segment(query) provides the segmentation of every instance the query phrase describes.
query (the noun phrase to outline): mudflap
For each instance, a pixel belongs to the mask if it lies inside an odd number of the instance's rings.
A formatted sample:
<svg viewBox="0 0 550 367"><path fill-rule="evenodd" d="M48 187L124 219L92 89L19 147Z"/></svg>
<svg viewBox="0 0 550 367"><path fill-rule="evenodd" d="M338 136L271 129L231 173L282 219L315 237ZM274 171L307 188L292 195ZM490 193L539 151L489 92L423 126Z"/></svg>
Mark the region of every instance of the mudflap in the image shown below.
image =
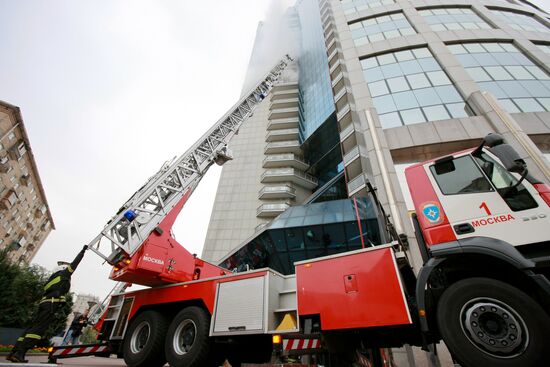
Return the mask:
<svg viewBox="0 0 550 367"><path fill-rule="evenodd" d="M106 343L102 343L98 344L70 345L65 345L50 347L49 351L48 362L51 363L57 363L57 359L66 358L70 358L88 356L98 356L107 357L114 352L112 352L110 346Z"/></svg>

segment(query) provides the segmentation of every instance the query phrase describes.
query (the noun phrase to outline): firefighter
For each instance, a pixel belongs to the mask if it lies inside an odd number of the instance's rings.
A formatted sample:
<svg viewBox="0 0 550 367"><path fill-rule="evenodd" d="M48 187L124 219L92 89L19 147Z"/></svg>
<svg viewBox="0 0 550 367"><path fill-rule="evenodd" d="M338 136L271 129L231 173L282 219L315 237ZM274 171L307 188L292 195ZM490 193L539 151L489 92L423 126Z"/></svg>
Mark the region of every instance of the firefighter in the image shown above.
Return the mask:
<svg viewBox="0 0 550 367"><path fill-rule="evenodd" d="M32 326L28 327L24 332L17 340L17 342L6 359L12 362L19 363L26 363L25 356L26 352L35 346L39 340L43 338L44 334L53 320L55 314L61 307L65 301L65 295L69 292L71 276L81 261L88 247L84 246L72 263L60 261L44 287L44 292L39 304L38 311Z"/></svg>

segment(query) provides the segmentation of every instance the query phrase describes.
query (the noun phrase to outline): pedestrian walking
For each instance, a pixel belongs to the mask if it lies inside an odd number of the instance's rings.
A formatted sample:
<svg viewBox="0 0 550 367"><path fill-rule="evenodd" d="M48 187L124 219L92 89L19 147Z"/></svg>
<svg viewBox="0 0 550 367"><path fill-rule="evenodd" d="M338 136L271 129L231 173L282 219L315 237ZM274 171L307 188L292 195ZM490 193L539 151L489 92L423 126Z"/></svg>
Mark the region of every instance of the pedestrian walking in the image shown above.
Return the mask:
<svg viewBox="0 0 550 367"><path fill-rule="evenodd" d="M55 314L65 302L65 297L70 289L71 276L81 261L88 247L84 246L74 260L70 263L60 261L44 287L44 292L39 304L38 311L31 326L26 329L22 335L18 338L16 343L12 350L6 359L15 363L26 363L25 356L26 352L35 346L39 340L43 338L45 332L53 320Z"/></svg>

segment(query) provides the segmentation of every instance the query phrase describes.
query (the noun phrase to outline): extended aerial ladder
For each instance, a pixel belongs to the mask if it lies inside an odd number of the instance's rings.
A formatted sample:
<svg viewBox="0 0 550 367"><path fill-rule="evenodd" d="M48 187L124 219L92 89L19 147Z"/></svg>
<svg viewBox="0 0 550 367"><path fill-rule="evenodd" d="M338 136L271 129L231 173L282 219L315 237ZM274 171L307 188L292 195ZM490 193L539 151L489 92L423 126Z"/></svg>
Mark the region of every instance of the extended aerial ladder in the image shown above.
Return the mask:
<svg viewBox="0 0 550 367"><path fill-rule="evenodd" d="M189 149L181 156L165 163L118 211L99 234L87 245L90 249L114 267L110 279L145 285L156 285L201 278L201 275L216 275L225 274L225 270L204 262L192 255L179 245L171 235L171 228L179 212L210 166L214 163L221 165L232 158L226 145L237 132L243 122L252 115L255 108L267 95L283 70L291 60L287 54L249 93L246 94Z"/></svg>

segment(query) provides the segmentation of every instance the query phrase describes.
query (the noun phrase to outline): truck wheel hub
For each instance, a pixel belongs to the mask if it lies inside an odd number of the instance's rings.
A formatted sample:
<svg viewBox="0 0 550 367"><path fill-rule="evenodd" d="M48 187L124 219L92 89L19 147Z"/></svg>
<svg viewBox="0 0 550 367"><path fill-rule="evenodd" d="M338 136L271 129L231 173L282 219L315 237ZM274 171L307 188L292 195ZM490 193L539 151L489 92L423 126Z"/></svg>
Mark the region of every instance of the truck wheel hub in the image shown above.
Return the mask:
<svg viewBox="0 0 550 367"><path fill-rule="evenodd" d="M461 315L461 323L463 330L471 342L477 347L483 351L497 357L508 358L519 355L524 351L528 344L528 331L524 321L512 307L496 300L485 298L481 299L479 298L470 301L462 308Z"/></svg>
<svg viewBox="0 0 550 367"><path fill-rule="evenodd" d="M173 339L173 349L177 354L182 355L187 353L192 347L194 343L197 331L195 323L191 320L188 319L181 322L176 329Z"/></svg>
<svg viewBox="0 0 550 367"><path fill-rule="evenodd" d="M150 335L150 327L148 322L142 321L136 328L131 336L130 347L132 353L136 354L142 351L149 339Z"/></svg>

